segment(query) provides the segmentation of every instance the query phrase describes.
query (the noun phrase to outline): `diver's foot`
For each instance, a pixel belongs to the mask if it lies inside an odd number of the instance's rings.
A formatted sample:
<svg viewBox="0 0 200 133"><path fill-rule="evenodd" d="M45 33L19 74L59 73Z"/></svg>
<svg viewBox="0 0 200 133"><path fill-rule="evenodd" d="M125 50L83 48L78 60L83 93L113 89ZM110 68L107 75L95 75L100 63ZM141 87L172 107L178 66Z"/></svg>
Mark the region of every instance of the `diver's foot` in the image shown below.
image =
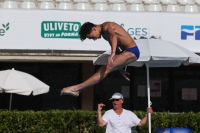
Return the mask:
<svg viewBox="0 0 200 133"><path fill-rule="evenodd" d="M126 71L122 69L119 70L122 76L122 77L128 81L130 81L130 78L127 76L131 76L129 75L131 74Z"/></svg>
<svg viewBox="0 0 200 133"><path fill-rule="evenodd" d="M60 95L62 96L63 95L68 95L75 96L75 97L79 96L79 91L77 91L73 88L75 87L65 87L67 88L63 88Z"/></svg>

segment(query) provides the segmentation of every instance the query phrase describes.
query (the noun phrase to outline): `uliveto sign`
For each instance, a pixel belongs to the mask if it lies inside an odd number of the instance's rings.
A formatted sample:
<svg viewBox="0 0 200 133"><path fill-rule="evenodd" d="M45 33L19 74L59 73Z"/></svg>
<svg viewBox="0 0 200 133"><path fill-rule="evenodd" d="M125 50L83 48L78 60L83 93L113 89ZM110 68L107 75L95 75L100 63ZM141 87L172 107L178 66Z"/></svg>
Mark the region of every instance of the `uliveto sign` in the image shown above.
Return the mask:
<svg viewBox="0 0 200 133"><path fill-rule="evenodd" d="M73 22L57 21L43 21L41 24L41 36L44 38L70 38L75 39L79 38L79 29L80 31L81 23L79 22Z"/></svg>

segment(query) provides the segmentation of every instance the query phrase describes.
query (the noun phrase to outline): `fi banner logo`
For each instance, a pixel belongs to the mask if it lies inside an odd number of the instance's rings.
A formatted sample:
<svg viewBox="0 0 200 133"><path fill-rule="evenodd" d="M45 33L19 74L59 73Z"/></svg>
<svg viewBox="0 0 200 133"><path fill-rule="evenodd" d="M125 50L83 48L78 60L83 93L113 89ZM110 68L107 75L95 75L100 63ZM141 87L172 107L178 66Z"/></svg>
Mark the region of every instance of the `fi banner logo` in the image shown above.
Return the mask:
<svg viewBox="0 0 200 133"><path fill-rule="evenodd" d="M0 36L4 36L6 31L9 30L9 23L5 24L2 24L3 28L1 26L0 29Z"/></svg>
<svg viewBox="0 0 200 133"><path fill-rule="evenodd" d="M41 24L41 36L44 38L68 38L75 39L79 38L79 32L81 25L81 23L79 22L73 22L57 21L43 21Z"/></svg>
<svg viewBox="0 0 200 133"><path fill-rule="evenodd" d="M181 40L186 40L189 38L187 37L192 37L196 40L200 40L200 25L181 25Z"/></svg>

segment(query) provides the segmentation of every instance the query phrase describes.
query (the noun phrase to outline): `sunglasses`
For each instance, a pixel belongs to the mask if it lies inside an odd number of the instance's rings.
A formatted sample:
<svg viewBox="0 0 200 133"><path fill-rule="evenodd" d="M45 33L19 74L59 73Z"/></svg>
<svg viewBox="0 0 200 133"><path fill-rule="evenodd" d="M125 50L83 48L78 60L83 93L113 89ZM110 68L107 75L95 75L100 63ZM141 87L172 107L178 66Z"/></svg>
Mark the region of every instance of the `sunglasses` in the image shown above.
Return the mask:
<svg viewBox="0 0 200 133"><path fill-rule="evenodd" d="M119 101L119 99L112 99L112 102L117 101Z"/></svg>

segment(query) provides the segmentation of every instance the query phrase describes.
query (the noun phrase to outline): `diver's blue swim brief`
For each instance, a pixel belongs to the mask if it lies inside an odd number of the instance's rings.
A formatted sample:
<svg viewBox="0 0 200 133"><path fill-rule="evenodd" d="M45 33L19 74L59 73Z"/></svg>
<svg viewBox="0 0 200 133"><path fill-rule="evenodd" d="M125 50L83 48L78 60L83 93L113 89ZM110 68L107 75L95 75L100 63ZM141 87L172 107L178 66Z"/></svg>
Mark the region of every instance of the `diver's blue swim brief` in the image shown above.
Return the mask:
<svg viewBox="0 0 200 133"><path fill-rule="evenodd" d="M136 55L137 59L139 58L140 54L140 52L137 46L134 46L134 47L126 49L125 51L128 51Z"/></svg>

